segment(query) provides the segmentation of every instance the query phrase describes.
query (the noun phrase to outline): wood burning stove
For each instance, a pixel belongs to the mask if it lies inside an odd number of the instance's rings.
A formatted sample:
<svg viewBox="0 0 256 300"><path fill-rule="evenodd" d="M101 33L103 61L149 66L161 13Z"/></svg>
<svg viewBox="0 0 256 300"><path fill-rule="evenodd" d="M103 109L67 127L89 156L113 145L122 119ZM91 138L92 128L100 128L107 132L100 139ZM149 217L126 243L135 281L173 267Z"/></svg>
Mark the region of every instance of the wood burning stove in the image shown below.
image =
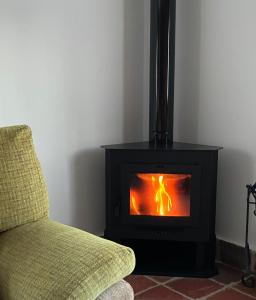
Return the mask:
<svg viewBox="0 0 256 300"><path fill-rule="evenodd" d="M148 142L104 146L106 162L106 222L105 237L132 246L137 256L137 267L136 271L151 274L166 274L202 276L209 276L215 274L215 215L217 164L219 147L179 143L173 143L166 146L157 146ZM156 266L152 266L152 257L155 257L154 262ZM175 256L175 262L171 261ZM165 260L161 261L165 256Z"/></svg>
<svg viewBox="0 0 256 300"><path fill-rule="evenodd" d="M105 152L106 176L106 220L105 237L132 247L135 251L137 262L135 272L146 274L194 276L210 276L216 273L215 264L215 210L218 152L220 147L173 142L172 138L173 110L175 27L175 0L151 0L151 49L150 102L150 131L149 142L134 143L104 146Z"/></svg>

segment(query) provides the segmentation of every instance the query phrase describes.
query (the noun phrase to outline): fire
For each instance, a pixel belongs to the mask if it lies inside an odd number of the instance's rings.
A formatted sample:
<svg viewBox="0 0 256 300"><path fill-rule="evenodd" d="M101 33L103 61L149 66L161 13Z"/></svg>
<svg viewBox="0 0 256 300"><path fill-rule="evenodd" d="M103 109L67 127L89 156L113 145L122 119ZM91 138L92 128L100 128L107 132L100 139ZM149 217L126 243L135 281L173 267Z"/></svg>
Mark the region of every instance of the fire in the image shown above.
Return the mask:
<svg viewBox="0 0 256 300"><path fill-rule="evenodd" d="M163 215L164 217L166 209L169 213L170 212L172 205L172 201L170 196L166 190L165 187L164 181L164 177L165 176L161 175L158 177L159 187L156 189L155 200L157 204L157 213L159 213L162 217ZM155 177L152 176L152 183L154 184L156 180L155 181Z"/></svg>
<svg viewBox="0 0 256 300"><path fill-rule="evenodd" d="M132 205L132 209L137 213L135 214L140 214L137 207L136 200L134 195L132 195L131 198Z"/></svg>
<svg viewBox="0 0 256 300"><path fill-rule="evenodd" d="M165 216L190 216L190 196L189 191L182 187L186 184L190 183L191 175L187 174L159 174L155 173L153 174L137 173L135 181L131 184L130 193L130 213L133 215L142 215Z"/></svg>

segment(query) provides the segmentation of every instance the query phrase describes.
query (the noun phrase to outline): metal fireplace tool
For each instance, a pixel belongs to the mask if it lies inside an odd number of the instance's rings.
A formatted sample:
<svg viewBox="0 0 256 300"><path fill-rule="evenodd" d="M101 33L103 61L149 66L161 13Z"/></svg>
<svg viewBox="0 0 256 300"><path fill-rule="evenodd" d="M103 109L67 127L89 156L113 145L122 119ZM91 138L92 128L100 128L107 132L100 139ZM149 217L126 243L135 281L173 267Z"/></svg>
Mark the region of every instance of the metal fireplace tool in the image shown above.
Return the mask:
<svg viewBox="0 0 256 300"><path fill-rule="evenodd" d="M245 247L246 265L246 269L244 274L242 277L242 283L247 287L254 288L256 285L256 272L252 270L251 263L251 254L248 239L249 227L249 223L250 205L254 205L255 207L254 214L256 217L256 183L252 184L254 185L246 185L247 191L247 202L246 223L246 228ZM251 196L253 196L254 200L250 200Z"/></svg>

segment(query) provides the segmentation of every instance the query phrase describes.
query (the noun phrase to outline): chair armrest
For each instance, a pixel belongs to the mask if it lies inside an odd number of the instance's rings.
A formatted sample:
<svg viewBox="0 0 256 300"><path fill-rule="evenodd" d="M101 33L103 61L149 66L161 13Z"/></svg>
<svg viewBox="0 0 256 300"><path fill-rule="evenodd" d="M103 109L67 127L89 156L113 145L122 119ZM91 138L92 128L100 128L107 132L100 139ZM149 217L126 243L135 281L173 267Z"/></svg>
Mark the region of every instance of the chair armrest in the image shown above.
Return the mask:
<svg viewBox="0 0 256 300"><path fill-rule="evenodd" d="M45 219L20 226L0 234L0 299L24 299L28 300L41 299L52 299L56 300L71 299L95 299L105 290L132 272L135 265L135 259L133 251L131 249L93 235L75 228Z"/></svg>

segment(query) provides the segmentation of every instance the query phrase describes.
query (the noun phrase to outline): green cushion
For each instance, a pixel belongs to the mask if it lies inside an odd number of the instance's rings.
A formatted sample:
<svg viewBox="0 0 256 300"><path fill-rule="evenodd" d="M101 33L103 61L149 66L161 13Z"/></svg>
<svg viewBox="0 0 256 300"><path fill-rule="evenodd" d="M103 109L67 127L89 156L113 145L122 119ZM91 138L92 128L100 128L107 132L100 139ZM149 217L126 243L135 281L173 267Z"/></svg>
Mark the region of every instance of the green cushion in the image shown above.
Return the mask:
<svg viewBox="0 0 256 300"><path fill-rule="evenodd" d="M48 216L48 199L46 186L42 174L39 162L35 153L32 138L32 134L30 128L24 124L20 126L15 126L0 128L0 232L1 232L25 223L37 220Z"/></svg>
<svg viewBox="0 0 256 300"><path fill-rule="evenodd" d="M29 300L42 299L55 300L74 299L93 300L106 289L132 272L134 268L135 262L133 251L128 248L92 235L80 230L48 220L41 220L21 226L0 234L0 299L16 300Z"/></svg>

